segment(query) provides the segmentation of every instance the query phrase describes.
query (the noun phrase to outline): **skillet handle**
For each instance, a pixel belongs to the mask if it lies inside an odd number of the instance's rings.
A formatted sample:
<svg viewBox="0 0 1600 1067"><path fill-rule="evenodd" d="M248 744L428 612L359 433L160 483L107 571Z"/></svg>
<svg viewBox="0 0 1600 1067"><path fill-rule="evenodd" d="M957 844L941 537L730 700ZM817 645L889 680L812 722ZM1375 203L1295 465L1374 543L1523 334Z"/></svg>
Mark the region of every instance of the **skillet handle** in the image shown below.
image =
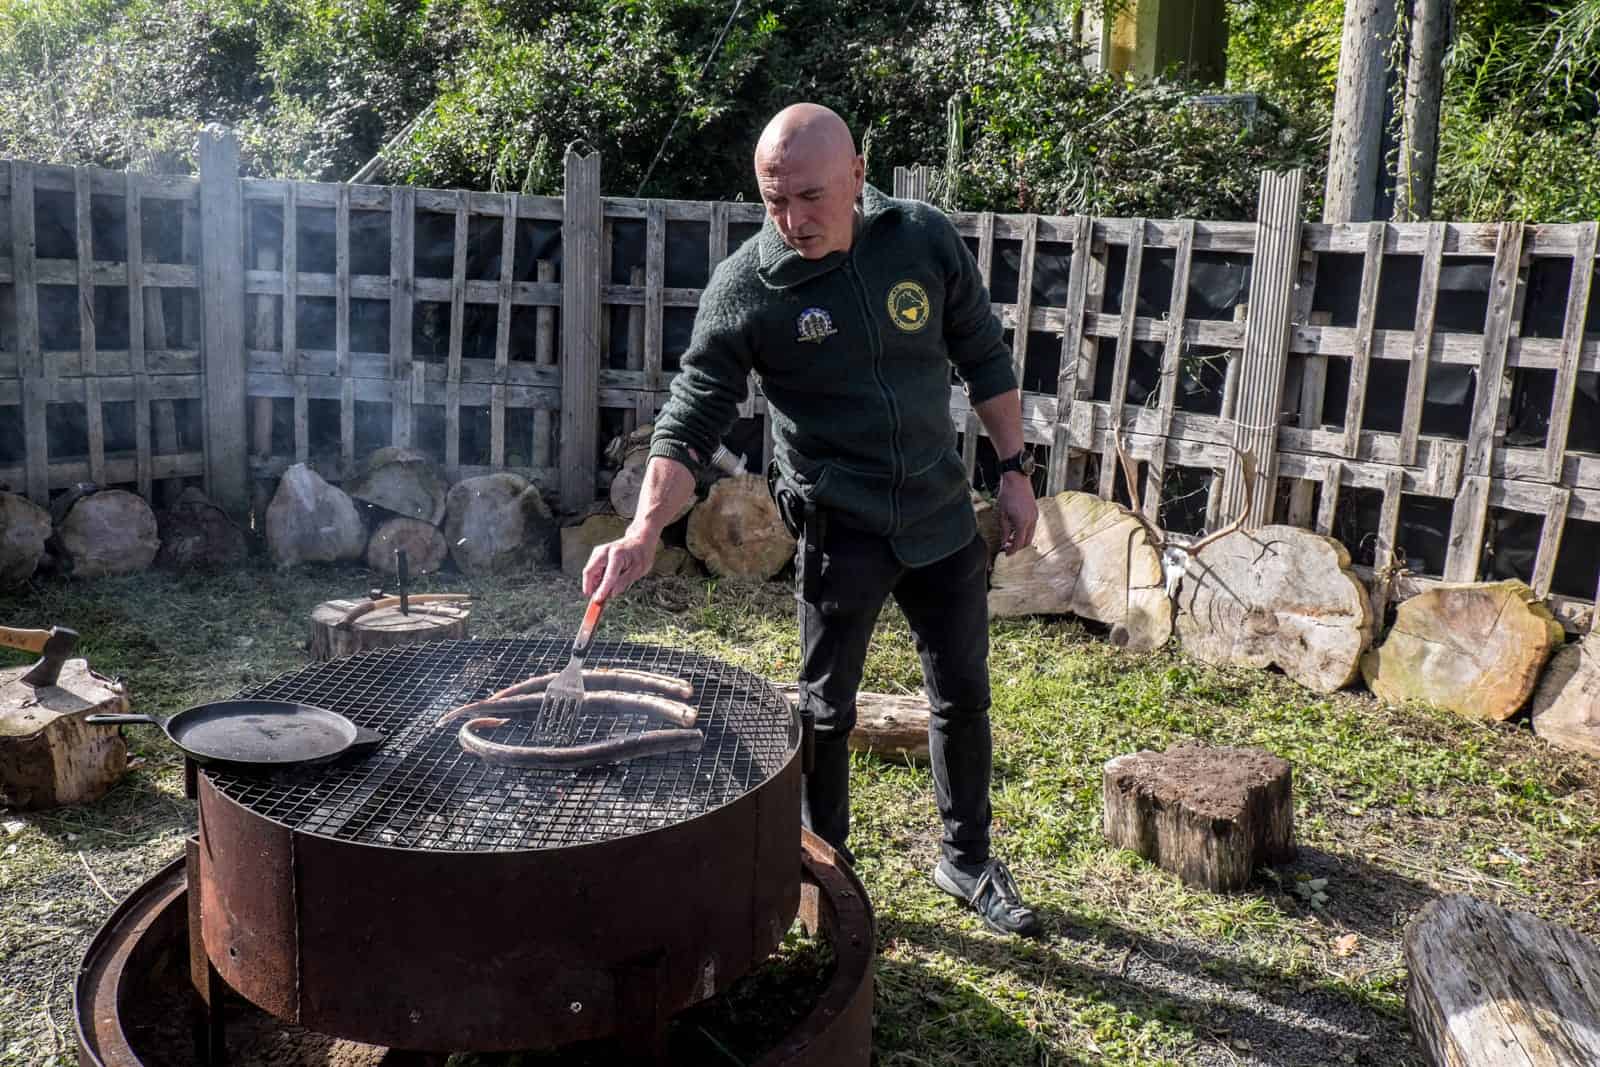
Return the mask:
<svg viewBox="0 0 1600 1067"><path fill-rule="evenodd" d="M386 735L368 728L357 726L355 737L345 750L345 755L366 755L380 747L386 739Z"/></svg>
<svg viewBox="0 0 1600 1067"><path fill-rule="evenodd" d="M161 722L150 715L134 713L119 714L101 713L86 715L83 720L85 723L97 725L131 725L136 724L162 726Z"/></svg>

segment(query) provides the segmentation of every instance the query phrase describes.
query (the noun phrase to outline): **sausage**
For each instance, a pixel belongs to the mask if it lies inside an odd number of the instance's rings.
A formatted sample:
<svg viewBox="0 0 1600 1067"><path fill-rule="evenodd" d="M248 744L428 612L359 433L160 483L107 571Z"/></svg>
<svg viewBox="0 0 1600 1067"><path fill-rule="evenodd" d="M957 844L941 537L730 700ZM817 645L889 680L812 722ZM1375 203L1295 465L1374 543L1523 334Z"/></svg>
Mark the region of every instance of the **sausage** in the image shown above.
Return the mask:
<svg viewBox="0 0 1600 1067"><path fill-rule="evenodd" d="M648 693L634 693L605 690L585 694L580 711L618 714L639 713L686 728L696 726L698 710L685 704ZM442 726L478 712L499 715L537 713L543 705L543 695L526 695L473 703L451 710L438 720L436 724Z"/></svg>
<svg viewBox="0 0 1600 1067"><path fill-rule="evenodd" d="M530 746L510 745L483 738L474 729L502 726L511 720L490 716L471 719L462 725L458 733L459 744L464 751L490 764L529 768L574 769L681 751L698 751L706 740L702 731L689 729L663 729L569 746Z"/></svg>
<svg viewBox="0 0 1600 1067"><path fill-rule="evenodd" d="M693 696L693 686L681 678L624 668L597 668L582 671L585 689L612 692L649 694L686 701ZM498 712L503 710L501 703L509 698L542 693L557 675L553 672L528 678L498 691L482 699L452 709L438 720L438 725L444 725L467 712L481 710Z"/></svg>

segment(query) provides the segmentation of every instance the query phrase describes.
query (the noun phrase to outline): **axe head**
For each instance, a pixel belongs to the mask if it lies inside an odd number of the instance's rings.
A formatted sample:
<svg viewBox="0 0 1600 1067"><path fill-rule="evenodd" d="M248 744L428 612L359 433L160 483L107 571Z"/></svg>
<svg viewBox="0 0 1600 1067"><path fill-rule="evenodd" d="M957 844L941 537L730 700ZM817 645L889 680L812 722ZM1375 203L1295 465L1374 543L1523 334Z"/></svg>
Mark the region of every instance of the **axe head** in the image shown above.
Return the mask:
<svg viewBox="0 0 1600 1067"><path fill-rule="evenodd" d="M76 631L63 627L52 627L42 651L40 659L19 681L37 687L51 686L56 683L61 667L75 649L78 639Z"/></svg>

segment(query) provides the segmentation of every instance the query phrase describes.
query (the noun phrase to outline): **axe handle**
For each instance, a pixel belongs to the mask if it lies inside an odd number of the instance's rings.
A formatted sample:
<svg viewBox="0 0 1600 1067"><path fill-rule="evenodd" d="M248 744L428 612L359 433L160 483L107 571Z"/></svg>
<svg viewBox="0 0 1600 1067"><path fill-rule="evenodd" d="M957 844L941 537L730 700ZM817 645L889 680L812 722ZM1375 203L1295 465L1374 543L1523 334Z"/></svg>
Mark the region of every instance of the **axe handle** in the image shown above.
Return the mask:
<svg viewBox="0 0 1600 1067"><path fill-rule="evenodd" d="M337 629L347 629L359 618L373 611L400 604L400 596L388 596L365 601L350 609L336 625ZM462 602L470 599L470 594L410 594L407 599L412 603L447 602Z"/></svg>
<svg viewBox="0 0 1600 1067"><path fill-rule="evenodd" d="M22 629L0 626L0 645L37 653L41 653L51 635L49 630Z"/></svg>

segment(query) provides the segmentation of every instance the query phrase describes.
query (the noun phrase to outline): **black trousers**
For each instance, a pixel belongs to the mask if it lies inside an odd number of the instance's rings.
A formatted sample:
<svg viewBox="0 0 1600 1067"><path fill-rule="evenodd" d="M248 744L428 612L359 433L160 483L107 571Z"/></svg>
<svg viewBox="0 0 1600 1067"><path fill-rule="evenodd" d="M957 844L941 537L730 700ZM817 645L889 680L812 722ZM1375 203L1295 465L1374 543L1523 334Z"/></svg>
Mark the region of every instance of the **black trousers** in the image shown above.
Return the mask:
<svg viewBox="0 0 1600 1067"><path fill-rule="evenodd" d="M845 845L849 828L849 734L856 722L856 698L871 635L884 602L893 595L913 630L931 712L929 742L937 805L943 825L942 852L947 859L965 866L989 859L991 744L986 587L987 550L980 537L952 556L924 567L908 568L897 561L886 539L834 523L830 523L823 541L819 596L809 604L796 587L802 650L799 699L815 718L814 772L806 777L802 811L804 824L836 847Z"/></svg>

